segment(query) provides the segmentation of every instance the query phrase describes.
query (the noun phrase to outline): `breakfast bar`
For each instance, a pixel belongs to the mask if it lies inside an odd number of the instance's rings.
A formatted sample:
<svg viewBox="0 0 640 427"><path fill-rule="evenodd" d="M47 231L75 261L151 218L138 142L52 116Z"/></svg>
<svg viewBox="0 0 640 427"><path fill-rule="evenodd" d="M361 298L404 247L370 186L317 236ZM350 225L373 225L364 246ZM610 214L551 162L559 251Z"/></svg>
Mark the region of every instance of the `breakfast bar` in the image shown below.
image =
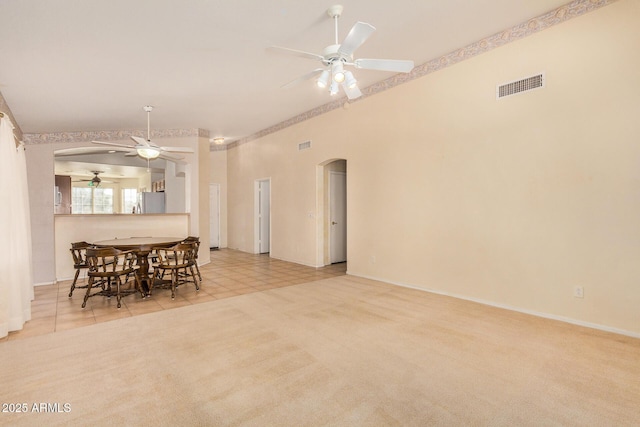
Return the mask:
<svg viewBox="0 0 640 427"><path fill-rule="evenodd" d="M81 241L104 245L105 241L117 241L122 248L125 242L129 241L133 246L125 249L140 248L149 251L152 246L162 246L163 242L169 244L178 242L190 234L190 215L185 213L178 213L174 214L89 214L55 215L55 271L57 280L65 280L73 278L75 272L69 250L71 243ZM135 236L158 236L159 241L149 240L137 242L131 239ZM161 236L176 236L166 238ZM144 261L148 262L145 254Z"/></svg>

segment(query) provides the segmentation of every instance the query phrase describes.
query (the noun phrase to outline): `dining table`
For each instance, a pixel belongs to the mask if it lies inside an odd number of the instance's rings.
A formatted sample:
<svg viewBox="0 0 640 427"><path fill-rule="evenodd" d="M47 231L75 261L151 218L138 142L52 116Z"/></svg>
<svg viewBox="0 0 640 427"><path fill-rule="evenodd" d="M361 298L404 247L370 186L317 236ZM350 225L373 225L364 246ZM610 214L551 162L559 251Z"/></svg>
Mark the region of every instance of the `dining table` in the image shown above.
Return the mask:
<svg viewBox="0 0 640 427"><path fill-rule="evenodd" d="M149 283L150 279L149 274L149 256L153 248L157 247L164 248L173 246L183 241L183 237L130 237L126 238L118 238L93 242L96 247L113 247L117 249L126 251L133 250L136 256L138 268L137 273L141 283L142 289L145 295L149 296L150 287Z"/></svg>

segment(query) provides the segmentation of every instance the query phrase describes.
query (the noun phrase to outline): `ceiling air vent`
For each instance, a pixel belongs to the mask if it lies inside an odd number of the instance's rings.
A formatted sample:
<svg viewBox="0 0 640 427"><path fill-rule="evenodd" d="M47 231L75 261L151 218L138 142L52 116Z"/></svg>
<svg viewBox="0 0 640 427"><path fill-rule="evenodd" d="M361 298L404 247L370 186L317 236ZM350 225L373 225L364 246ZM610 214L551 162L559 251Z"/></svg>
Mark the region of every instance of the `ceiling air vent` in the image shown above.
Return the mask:
<svg viewBox="0 0 640 427"><path fill-rule="evenodd" d="M300 151L305 150L311 148L311 142L310 140L298 144L298 150Z"/></svg>
<svg viewBox="0 0 640 427"><path fill-rule="evenodd" d="M496 91L496 97L498 99L544 87L545 81L544 73L541 73L534 76L503 84L497 86Z"/></svg>

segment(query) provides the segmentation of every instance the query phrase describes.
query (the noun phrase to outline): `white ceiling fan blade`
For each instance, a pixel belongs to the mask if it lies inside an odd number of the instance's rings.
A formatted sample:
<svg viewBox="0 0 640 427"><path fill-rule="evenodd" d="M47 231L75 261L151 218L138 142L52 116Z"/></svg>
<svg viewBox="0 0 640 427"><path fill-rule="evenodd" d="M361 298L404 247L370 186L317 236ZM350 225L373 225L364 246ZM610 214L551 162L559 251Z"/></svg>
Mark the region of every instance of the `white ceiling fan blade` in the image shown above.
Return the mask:
<svg viewBox="0 0 640 427"><path fill-rule="evenodd" d="M166 152L161 152L159 156L159 158L161 158L167 160L175 161L179 161L184 159L185 158L181 156L177 156L169 154Z"/></svg>
<svg viewBox="0 0 640 427"><path fill-rule="evenodd" d="M358 59L354 61L354 65L356 68L373 70L397 72L408 73L414 68L414 62L410 60L400 60L378 59Z"/></svg>
<svg viewBox="0 0 640 427"><path fill-rule="evenodd" d="M110 142L106 142L94 140L92 143L97 144L110 146L127 148L128 149L133 149L134 147L129 145L117 143Z"/></svg>
<svg viewBox="0 0 640 427"><path fill-rule="evenodd" d="M185 147L159 147L161 151L177 153L192 153L195 151L191 148Z"/></svg>
<svg viewBox="0 0 640 427"><path fill-rule="evenodd" d="M271 46L267 50L282 53L286 53L291 54L309 59L324 61L324 57L320 55L308 52L293 49L277 46Z"/></svg>
<svg viewBox="0 0 640 427"><path fill-rule="evenodd" d="M76 180L71 182L91 182L94 180L88 179L83 179L81 180ZM100 183L119 183L118 181L114 181L102 180L101 178Z"/></svg>
<svg viewBox="0 0 640 427"><path fill-rule="evenodd" d="M352 87L354 88L350 88L345 84L343 82L342 86L348 98L348 99L353 100L351 99L356 99L362 96L362 92L360 90L357 86Z"/></svg>
<svg viewBox="0 0 640 427"><path fill-rule="evenodd" d="M139 137L135 136L131 136L132 141L133 140L139 145L148 146L146 147L152 146L146 139Z"/></svg>
<svg viewBox="0 0 640 427"><path fill-rule="evenodd" d="M338 53L345 55L350 57L356 49L366 41L371 34L375 31L375 27L369 24L362 22L357 22L352 28L339 48Z"/></svg>
<svg viewBox="0 0 640 427"><path fill-rule="evenodd" d="M306 74L281 86L284 89L292 87L302 82L310 79L318 75L324 71L324 69L320 68L318 68L309 73Z"/></svg>

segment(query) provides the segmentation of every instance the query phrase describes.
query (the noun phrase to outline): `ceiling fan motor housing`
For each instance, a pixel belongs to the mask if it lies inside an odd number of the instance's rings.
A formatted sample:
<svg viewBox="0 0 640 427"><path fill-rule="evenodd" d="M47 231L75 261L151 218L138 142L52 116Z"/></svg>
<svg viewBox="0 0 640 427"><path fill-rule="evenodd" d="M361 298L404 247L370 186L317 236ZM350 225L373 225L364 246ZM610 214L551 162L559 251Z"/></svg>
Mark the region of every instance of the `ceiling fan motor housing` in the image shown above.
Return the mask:
<svg viewBox="0 0 640 427"><path fill-rule="evenodd" d="M323 51L322 56L324 57L324 61L325 65L330 65L335 61L339 60L345 63L353 63L353 55L346 55L339 52L340 44L335 44L326 47Z"/></svg>
<svg viewBox="0 0 640 427"><path fill-rule="evenodd" d="M95 176L89 181L91 182L93 186L98 187L101 182L102 181L98 175L103 172L101 171L92 171L92 172Z"/></svg>

